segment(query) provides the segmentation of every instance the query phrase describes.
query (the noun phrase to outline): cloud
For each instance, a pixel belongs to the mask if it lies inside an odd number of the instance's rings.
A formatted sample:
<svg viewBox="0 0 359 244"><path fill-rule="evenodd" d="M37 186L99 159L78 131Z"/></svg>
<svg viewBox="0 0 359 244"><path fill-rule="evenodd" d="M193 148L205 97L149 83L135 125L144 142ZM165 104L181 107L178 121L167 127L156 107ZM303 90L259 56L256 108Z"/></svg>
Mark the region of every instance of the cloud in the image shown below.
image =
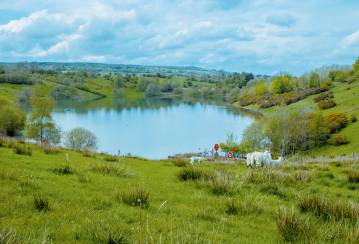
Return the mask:
<svg viewBox="0 0 359 244"><path fill-rule="evenodd" d="M355 52L349 50L357 50L359 33L355 24L359 4L355 0L349 4L335 3L327 4L325 0L311 1L256 0L250 1L190 0L156 1L132 0L93 0L81 1L61 0L54 2L39 0L2 0L0 13L7 12L6 18L0 23L0 61L76 61L160 65L192 65L236 71L247 71L261 73L270 73L281 71L300 73L329 62L342 64L355 58ZM333 14L337 16L333 24Z"/></svg>

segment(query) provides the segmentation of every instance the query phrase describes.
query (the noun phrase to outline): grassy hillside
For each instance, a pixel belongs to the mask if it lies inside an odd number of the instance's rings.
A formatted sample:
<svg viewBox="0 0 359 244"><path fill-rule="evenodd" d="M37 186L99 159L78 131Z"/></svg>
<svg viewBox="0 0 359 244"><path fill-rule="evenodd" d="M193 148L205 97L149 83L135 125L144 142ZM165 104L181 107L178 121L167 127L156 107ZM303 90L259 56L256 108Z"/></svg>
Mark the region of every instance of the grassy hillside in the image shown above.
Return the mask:
<svg viewBox="0 0 359 244"><path fill-rule="evenodd" d="M334 83L334 85L331 89L334 95L334 99L337 105L335 107L322 111L326 115L335 112L344 112L349 115L353 114L359 117L359 86L358 81L350 84L344 83ZM359 153L359 123L351 123L341 131L347 136L350 143L345 145L335 146L326 145L306 152L306 154L331 156L338 155L355 153ZM259 108L257 105L252 105L245 107L260 112L267 116L274 114L281 110L294 111L312 111L319 110L317 105L312 99L318 95L312 95L301 101L285 106L275 106L270 108L264 109Z"/></svg>
<svg viewBox="0 0 359 244"><path fill-rule="evenodd" d="M358 183L348 183L347 173L354 170L357 174L353 179L358 182L358 162L347 161L326 163L286 164L276 169L248 169L241 163L235 165L207 164L179 167L169 161L150 161L132 158L121 158L118 162L115 158L104 155L91 155L70 151L62 151L55 154L45 154L42 149L34 146L32 156L15 154L12 148L22 144L2 143L0 150L0 243L132 243L276 243L283 240L327 242L332 241L339 243L349 242L354 243L359 240L358 229L354 228L359 216L359 206L347 204L359 201ZM326 207L315 212L312 208L299 209L299 203L307 200L305 196L317 196L324 201ZM140 188L140 202L136 196L133 203L128 195L134 193ZM150 200L145 202L147 192ZM178 166L182 166L183 162L177 161ZM294 215L289 211L294 208Z"/></svg>

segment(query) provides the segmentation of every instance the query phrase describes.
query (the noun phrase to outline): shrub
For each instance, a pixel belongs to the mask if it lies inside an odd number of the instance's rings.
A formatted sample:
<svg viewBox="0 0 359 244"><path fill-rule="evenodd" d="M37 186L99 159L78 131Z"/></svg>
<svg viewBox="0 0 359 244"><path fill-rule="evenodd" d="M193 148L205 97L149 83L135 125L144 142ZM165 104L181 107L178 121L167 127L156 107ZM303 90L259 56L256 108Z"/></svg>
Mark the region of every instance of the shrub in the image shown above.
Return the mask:
<svg viewBox="0 0 359 244"><path fill-rule="evenodd" d="M48 144L46 144L42 146L42 148L45 154L57 154L61 152L61 149L50 145Z"/></svg>
<svg viewBox="0 0 359 244"><path fill-rule="evenodd" d="M276 185L270 185L272 184L264 186L260 189L260 192L265 194L278 196L278 197L283 199L287 199L287 195Z"/></svg>
<svg viewBox="0 0 359 244"><path fill-rule="evenodd" d="M190 167L189 168L185 168L180 171L177 175L177 178L182 181L195 180L202 180L200 179L208 180L213 178L213 172L211 172L207 170L202 168Z"/></svg>
<svg viewBox="0 0 359 244"><path fill-rule="evenodd" d="M359 183L359 171L352 171L348 172L347 176L348 178L348 182L351 183Z"/></svg>
<svg viewBox="0 0 359 244"><path fill-rule="evenodd" d="M30 145L26 144L23 144L17 143L13 145L13 149L14 153L22 155L31 156L32 154L32 149Z"/></svg>
<svg viewBox="0 0 359 244"><path fill-rule="evenodd" d="M304 195L300 196L298 204L299 209L303 212L310 212L317 216L322 218L326 220L333 219L337 220L337 221L341 220L348 219L354 222L358 221L359 215L359 205L350 202L346 202L334 200L330 200L318 195L310 196Z"/></svg>
<svg viewBox="0 0 359 244"><path fill-rule="evenodd" d="M95 153L91 151L86 150L82 152L82 155L85 157L92 158L96 158L96 154Z"/></svg>
<svg viewBox="0 0 359 244"><path fill-rule="evenodd" d="M129 169L121 166L115 165L105 164L103 165L97 165L92 167L92 171L95 172L100 173L104 175L108 175L124 177L129 177L133 176L133 172Z"/></svg>
<svg viewBox="0 0 359 244"><path fill-rule="evenodd" d="M357 120L357 118L353 113L350 117L350 121L353 123L355 123Z"/></svg>
<svg viewBox="0 0 359 244"><path fill-rule="evenodd" d="M333 93L329 92L325 93L323 93L314 98L313 101L316 103L318 103L323 100L327 100L332 99L334 98Z"/></svg>
<svg viewBox="0 0 359 244"><path fill-rule="evenodd" d="M73 174L74 172L72 168L69 165L59 168L54 169L54 171L55 173L65 175L69 174Z"/></svg>
<svg viewBox="0 0 359 244"><path fill-rule="evenodd" d="M211 190L211 192L217 195L219 195L232 194L236 192L236 187L233 180L231 180L228 176L224 175L222 175L216 174L209 182L209 186Z"/></svg>
<svg viewBox="0 0 359 244"><path fill-rule="evenodd" d="M285 208L279 208L277 215L277 226L282 238L286 242L301 242L306 243L313 235L312 228L309 220L303 217L296 213L294 209L289 210Z"/></svg>
<svg viewBox="0 0 359 244"><path fill-rule="evenodd" d="M140 187L139 188L131 189L125 192L123 192L119 194L119 198L121 201L127 205L132 206L138 206L142 208L148 208L149 206L150 201L149 194L146 190Z"/></svg>
<svg viewBox="0 0 359 244"><path fill-rule="evenodd" d="M73 129L66 134L64 144L68 147L72 149L74 149L82 151L87 151L96 149L97 145L97 139L95 135L90 131L86 129L79 127L74 129Z"/></svg>
<svg viewBox="0 0 359 244"><path fill-rule="evenodd" d="M226 214L231 215L242 215L242 216L246 215L257 214L261 214L263 211L263 209L260 202L259 203L257 199L248 198L244 198L246 199L237 200L233 199L228 200L225 204L225 210Z"/></svg>
<svg viewBox="0 0 359 244"><path fill-rule="evenodd" d="M111 155L105 155L104 160L107 161L111 162L118 161L119 161L119 158L117 156Z"/></svg>
<svg viewBox="0 0 359 244"><path fill-rule="evenodd" d="M49 208L49 203L47 199L41 196L34 196L34 203L35 209L37 209L39 211L47 211L51 208Z"/></svg>
<svg viewBox="0 0 359 244"><path fill-rule="evenodd" d="M188 162L185 160L181 158L176 158L172 160L173 164L178 167L184 167L188 165Z"/></svg>
<svg viewBox="0 0 359 244"><path fill-rule="evenodd" d="M326 124L331 133L333 133L337 132L343 128L345 128L348 123L348 119L346 114L338 112L339 113L333 113L328 115L325 120L326 120Z"/></svg>
<svg viewBox="0 0 359 244"><path fill-rule="evenodd" d="M318 107L322 110L323 110L335 107L336 105L335 101L331 99L327 99L329 100L322 100L318 103Z"/></svg>
<svg viewBox="0 0 359 244"><path fill-rule="evenodd" d="M339 133L334 135L328 140L328 143L331 145L337 146L341 145L348 144L348 141L346 136L342 133Z"/></svg>

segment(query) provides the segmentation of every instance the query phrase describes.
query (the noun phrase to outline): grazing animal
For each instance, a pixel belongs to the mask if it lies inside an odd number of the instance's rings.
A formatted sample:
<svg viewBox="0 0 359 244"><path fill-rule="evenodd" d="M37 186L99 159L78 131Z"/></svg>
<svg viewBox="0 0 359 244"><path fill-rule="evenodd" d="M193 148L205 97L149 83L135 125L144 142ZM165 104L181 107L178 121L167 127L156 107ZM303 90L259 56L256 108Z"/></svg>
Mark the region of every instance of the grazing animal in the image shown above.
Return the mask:
<svg viewBox="0 0 359 244"><path fill-rule="evenodd" d="M194 156L190 158L190 162L191 164L204 161L206 159L203 157Z"/></svg>
<svg viewBox="0 0 359 244"><path fill-rule="evenodd" d="M255 152L247 154L246 164L250 167L257 166L273 165L277 165L281 163L283 159L281 156L278 160L273 160L269 151L264 151L266 152Z"/></svg>

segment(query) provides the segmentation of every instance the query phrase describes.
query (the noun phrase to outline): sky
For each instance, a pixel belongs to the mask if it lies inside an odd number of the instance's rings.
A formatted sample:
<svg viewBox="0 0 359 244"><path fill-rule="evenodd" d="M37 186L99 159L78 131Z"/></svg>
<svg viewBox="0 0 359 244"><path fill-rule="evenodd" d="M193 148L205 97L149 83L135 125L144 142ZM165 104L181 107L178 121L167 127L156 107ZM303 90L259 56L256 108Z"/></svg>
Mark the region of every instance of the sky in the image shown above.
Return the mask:
<svg viewBox="0 0 359 244"><path fill-rule="evenodd" d="M295 74L300 74L322 66L335 64L344 65L352 64L359 55L359 0L353 0L242 0L75 0L0 0L0 62L42 61L65 62L88 62L157 65L169 65L192 66L230 71L244 71L259 74L274 74L280 72L289 72Z"/></svg>

